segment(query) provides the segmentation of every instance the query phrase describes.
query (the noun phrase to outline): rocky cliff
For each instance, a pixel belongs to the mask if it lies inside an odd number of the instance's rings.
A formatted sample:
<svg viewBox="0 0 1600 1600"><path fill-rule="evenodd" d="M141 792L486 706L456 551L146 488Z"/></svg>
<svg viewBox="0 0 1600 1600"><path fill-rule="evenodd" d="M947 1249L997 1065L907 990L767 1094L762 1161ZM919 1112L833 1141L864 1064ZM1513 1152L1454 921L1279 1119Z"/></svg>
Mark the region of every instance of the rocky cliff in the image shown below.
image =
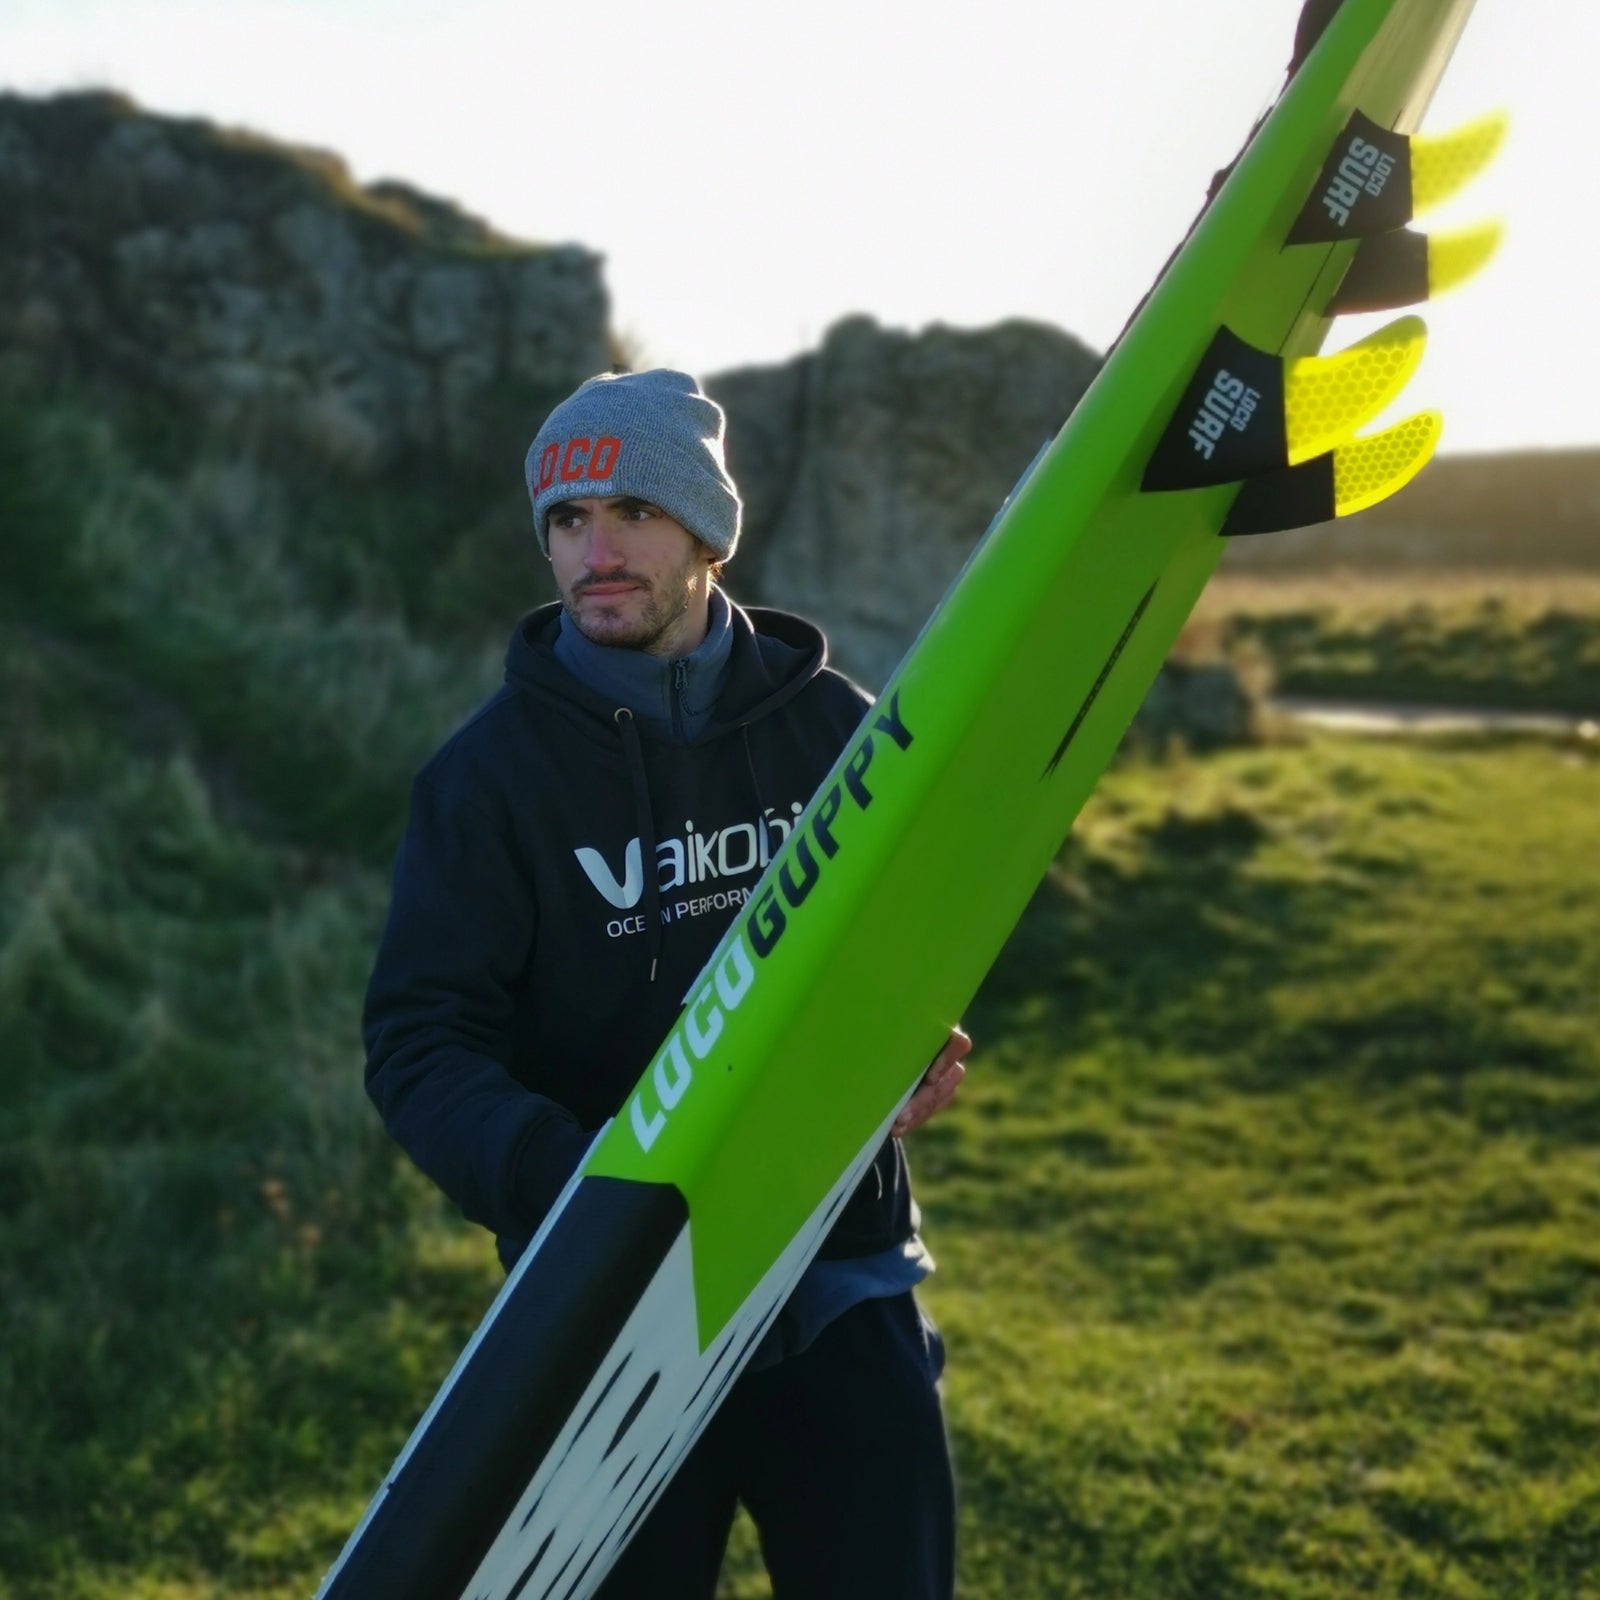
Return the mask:
<svg viewBox="0 0 1600 1600"><path fill-rule="evenodd" d="M336 157L193 121L148 115L118 96L94 92L38 101L0 94L0 394L72 392L136 434L151 413L166 417L168 502L180 510L221 460L236 524L305 568L297 581L334 615L346 604L393 606L416 632L491 635L551 589L532 545L520 480L522 450L551 404L616 357L598 258L582 248L517 244L451 205L394 183L359 186ZM837 663L870 687L881 685L1036 452L1056 433L1093 376L1098 359L1074 338L1049 327L1015 321L982 331L894 331L857 316L833 327L817 350L779 367L742 369L706 380L728 411L730 462L747 501L747 537L729 576L734 594L807 612L827 628Z"/></svg>
<svg viewBox="0 0 1600 1600"><path fill-rule="evenodd" d="M412 451L474 465L516 450L534 412L611 360L607 302L598 259L586 250L514 244L471 216L396 184L357 185L338 158L191 121L152 116L113 94L77 94L40 101L0 94L0 347L14 378L85 381L106 395L168 396L226 428L240 423L283 436L357 471L381 471Z"/></svg>
<svg viewBox="0 0 1600 1600"><path fill-rule="evenodd" d="M1097 359L1072 337L1045 326L1015 321L975 333L935 327L914 335L853 317L832 329L816 352L776 369L750 369L711 378L707 386L729 411L730 466L746 497L750 547L735 569L737 583L764 597L825 618L839 660L869 683L880 685L959 569L1002 500L1042 445L1052 439L1097 369Z"/></svg>

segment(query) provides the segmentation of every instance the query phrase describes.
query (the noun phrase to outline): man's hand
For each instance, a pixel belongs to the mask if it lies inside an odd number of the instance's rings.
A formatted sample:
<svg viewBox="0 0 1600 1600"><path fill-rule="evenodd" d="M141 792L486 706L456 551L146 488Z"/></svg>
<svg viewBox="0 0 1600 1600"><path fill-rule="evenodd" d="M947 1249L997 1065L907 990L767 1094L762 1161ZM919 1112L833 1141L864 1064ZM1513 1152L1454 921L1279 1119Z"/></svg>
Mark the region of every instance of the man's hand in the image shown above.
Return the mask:
<svg viewBox="0 0 1600 1600"><path fill-rule="evenodd" d="M972 1048L972 1039L957 1026L926 1072L918 1087L899 1114L890 1130L891 1136L900 1137L932 1116L950 1103L966 1074L962 1061Z"/></svg>

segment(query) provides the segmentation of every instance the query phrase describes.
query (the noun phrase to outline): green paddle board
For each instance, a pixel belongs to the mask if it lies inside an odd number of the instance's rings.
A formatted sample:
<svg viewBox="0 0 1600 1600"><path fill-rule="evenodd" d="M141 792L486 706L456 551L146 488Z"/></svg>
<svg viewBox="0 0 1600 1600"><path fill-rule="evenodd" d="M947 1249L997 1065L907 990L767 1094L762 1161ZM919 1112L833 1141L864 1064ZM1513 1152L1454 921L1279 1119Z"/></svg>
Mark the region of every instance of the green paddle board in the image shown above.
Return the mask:
<svg viewBox="0 0 1600 1600"><path fill-rule="evenodd" d="M1492 137L1419 141L1410 137L1471 9L1471 0L1343 0L1232 167L1062 431L1019 484L752 893L688 996L680 1019L519 1263L322 1586L330 1600L493 1600L590 1594L755 1347L927 1064L971 999L1117 745L1225 546L1220 533L1263 531L1345 513L1395 490L1427 459L1439 425L1428 415L1363 439L1358 431L1404 382L1422 345L1421 325L1405 317L1349 353L1318 355L1357 254L1362 305L1403 305L1460 272L1482 240L1434 250L1405 223L1486 159Z"/></svg>

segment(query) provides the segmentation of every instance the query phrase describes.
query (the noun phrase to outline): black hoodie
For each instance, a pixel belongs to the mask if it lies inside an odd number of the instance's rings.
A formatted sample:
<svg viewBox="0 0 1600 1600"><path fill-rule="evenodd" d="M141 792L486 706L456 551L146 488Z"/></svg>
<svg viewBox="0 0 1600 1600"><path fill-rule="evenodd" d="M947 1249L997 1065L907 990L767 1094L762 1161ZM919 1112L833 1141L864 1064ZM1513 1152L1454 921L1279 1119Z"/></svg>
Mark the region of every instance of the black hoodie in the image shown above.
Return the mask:
<svg viewBox="0 0 1600 1600"><path fill-rule="evenodd" d="M710 725L688 745L657 734L571 676L552 653L561 611L554 604L525 616L510 641L505 685L454 734L418 774L364 1016L367 1088L392 1135L469 1218L494 1230L508 1264L521 1250L585 1153L594 1130L618 1110L681 1010L684 997L774 851L860 721L869 698L826 665L825 641L813 626L781 612L732 608L733 637L726 681ZM914 1229L906 1171L898 1142L888 1139L821 1251L824 1257L872 1256L904 1242Z"/></svg>

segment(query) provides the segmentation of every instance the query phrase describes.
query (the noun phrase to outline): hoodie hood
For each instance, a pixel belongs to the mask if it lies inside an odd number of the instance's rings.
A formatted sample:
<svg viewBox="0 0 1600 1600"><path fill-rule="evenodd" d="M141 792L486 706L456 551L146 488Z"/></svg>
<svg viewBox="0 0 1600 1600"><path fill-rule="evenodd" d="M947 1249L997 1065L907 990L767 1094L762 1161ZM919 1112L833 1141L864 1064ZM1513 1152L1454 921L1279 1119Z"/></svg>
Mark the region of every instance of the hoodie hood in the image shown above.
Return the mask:
<svg viewBox="0 0 1600 1600"><path fill-rule="evenodd" d="M721 736L763 718L784 706L822 673L827 664L826 640L820 630L800 617L763 607L747 610L729 601L732 638L727 680L711 723L696 743ZM612 701L575 678L553 654L563 609L556 601L524 615L512 635L506 658L506 682L509 687L564 700L604 720L610 734L615 707ZM643 738L666 737L641 728Z"/></svg>

